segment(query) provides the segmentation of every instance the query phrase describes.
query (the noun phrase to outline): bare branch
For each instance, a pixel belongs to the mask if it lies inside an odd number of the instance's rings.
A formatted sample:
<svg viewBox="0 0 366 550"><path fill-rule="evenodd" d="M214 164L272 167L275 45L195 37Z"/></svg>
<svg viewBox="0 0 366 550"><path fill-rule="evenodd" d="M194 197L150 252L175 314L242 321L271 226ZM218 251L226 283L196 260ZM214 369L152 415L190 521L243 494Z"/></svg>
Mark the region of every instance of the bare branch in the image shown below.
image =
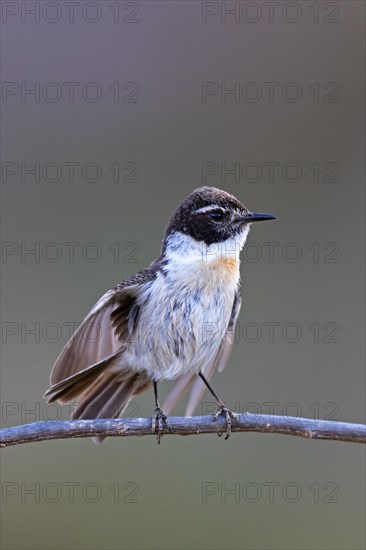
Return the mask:
<svg viewBox="0 0 366 550"><path fill-rule="evenodd" d="M117 437L153 435L151 429L152 422L150 418L122 418L118 419L106 419L63 421L44 421L0 430L0 447L4 447L26 443L55 439L74 438L100 436ZM322 439L347 442L366 443L366 425L333 421L315 420L303 418L266 415L258 415L247 413L238 415L237 421L233 420L232 432L256 432L298 436L310 439ZM204 416L200 417L170 417L171 431L164 426L163 433L167 435L194 435L225 432L225 421L222 417L215 421L212 416Z"/></svg>

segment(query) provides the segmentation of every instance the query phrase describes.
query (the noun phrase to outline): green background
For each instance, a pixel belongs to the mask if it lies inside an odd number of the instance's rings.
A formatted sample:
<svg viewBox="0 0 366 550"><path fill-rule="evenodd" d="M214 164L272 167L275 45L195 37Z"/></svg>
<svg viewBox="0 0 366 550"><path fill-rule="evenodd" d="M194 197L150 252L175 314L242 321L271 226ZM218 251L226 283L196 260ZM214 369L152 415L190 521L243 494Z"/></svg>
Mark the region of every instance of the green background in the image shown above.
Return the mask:
<svg viewBox="0 0 366 550"><path fill-rule="evenodd" d="M364 105L364 2L279 2L272 19L264 2L237 2L239 13L225 16L222 2L120 2L120 22L114 22L113 1L99 1L100 20L90 23L99 13L81 1L70 24L67 9L60 1L61 19L51 5L37 23L31 15L17 13L2 19L2 81L33 87L37 81L45 96L2 95L2 160L19 166L17 174L2 178L2 282L2 426L68 416L70 407L46 407L42 399L53 362L67 340L70 323L78 323L103 292L155 259L170 213L189 192L203 183L203 163L225 163L228 169L238 162L245 172L238 179L219 171L204 182L236 194L250 209L277 214L278 221L253 226L241 266L244 301L239 320L239 333L228 368L213 378L214 387L232 409L268 412L270 402L275 413L363 422L364 414ZM89 439L46 442L2 450L2 544L4 549L340 549L364 549L364 448L360 445L256 434L234 434L227 442L214 436L165 437L159 447L151 437L109 440L96 448ZM245 97L210 95L202 102L203 82L225 83L228 90L238 81ZM30 167L53 162L64 168L57 182L51 169L38 183L28 173L21 179L21 162ZM151 416L153 403L152 391L138 397L129 411L135 416ZM119 81L122 99L133 89L122 86L130 81L138 84L137 102L115 102L110 86ZM89 102L80 93L87 82L96 82L103 92L99 102ZM96 163L102 170L100 180L92 183L93 171L81 173L85 163ZM66 82L78 82L74 102L68 102ZM50 101L56 88L42 88L53 81L63 90L59 101ZM72 182L63 162L79 162ZM131 169L127 162L139 165L133 181L122 181ZM115 184L110 166L120 162L121 179ZM297 179L287 163L298 163L302 175ZM268 176L268 162L277 162L273 182ZM274 99L268 100L268 81L276 83ZM74 262L67 253L70 241L76 243ZM276 323L273 342L268 335L268 322ZM295 86L285 86L294 82L302 97L291 101ZM263 91L258 101L249 101L255 89ZM39 246L39 257L24 252ZM163 396L170 390L168 382L159 388ZM203 20L203 10L219 11ZM314 176L314 163L319 163L319 182ZM206 393L202 410L211 405ZM258 165L263 173L255 182ZM319 82L319 99L313 96ZM268 243L275 247L271 258Z"/></svg>

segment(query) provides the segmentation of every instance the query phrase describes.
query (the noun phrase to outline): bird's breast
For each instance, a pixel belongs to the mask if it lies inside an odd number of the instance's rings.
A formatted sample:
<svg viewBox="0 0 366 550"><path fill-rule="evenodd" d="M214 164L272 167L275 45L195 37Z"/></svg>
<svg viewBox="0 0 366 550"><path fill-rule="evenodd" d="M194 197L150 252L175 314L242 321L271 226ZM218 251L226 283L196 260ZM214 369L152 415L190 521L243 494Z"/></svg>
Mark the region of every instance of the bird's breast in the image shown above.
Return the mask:
<svg viewBox="0 0 366 550"><path fill-rule="evenodd" d="M188 372L198 372L215 356L230 319L233 303L239 280L239 262L233 258L222 258L211 262L199 261L184 266L171 264L165 271L160 271L154 281L141 292L139 298L140 314L133 345L129 347L133 357L133 362L148 372L151 377L157 379L172 379Z"/></svg>

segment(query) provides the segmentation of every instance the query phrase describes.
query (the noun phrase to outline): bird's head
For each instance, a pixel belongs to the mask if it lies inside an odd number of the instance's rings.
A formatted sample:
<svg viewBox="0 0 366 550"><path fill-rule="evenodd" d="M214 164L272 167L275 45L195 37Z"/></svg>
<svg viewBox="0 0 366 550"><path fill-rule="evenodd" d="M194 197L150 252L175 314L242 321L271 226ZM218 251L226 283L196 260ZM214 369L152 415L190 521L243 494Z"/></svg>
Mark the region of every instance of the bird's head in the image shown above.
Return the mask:
<svg viewBox="0 0 366 550"><path fill-rule="evenodd" d="M170 235L177 232L188 236L198 242L203 242L208 246L226 241L230 239L240 238L241 235L248 233L250 224L254 222L275 219L275 215L252 212L232 195L222 190L212 187L203 186L196 189L184 199L172 216L166 231L165 242Z"/></svg>

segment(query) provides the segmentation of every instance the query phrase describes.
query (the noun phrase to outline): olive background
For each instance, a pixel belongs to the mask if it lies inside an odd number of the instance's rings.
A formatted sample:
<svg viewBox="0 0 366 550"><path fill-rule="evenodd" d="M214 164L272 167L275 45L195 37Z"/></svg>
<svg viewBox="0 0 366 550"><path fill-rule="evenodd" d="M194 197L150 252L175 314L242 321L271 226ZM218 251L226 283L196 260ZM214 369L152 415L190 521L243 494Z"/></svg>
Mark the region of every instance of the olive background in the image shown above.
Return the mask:
<svg viewBox="0 0 366 550"><path fill-rule="evenodd" d="M244 299L234 349L227 369L213 378L213 386L231 408L237 410L364 422L364 336L364 2L278 2L271 20L267 3L259 2L140 1L115 3L110 0L76 5L73 23L63 2L48 3L37 22L31 14L21 14L21 2L9 2L2 20L2 82L2 168L2 427L69 416L70 407L45 406L42 396L48 385L49 373L72 328L107 289L144 267L157 256L165 227L173 210L188 193L203 183L230 191L252 210L275 213L277 221L253 225L241 267ZM164 437L159 447L152 437L111 439L96 447L89 439L52 441L10 448L1 452L2 484L1 536L3 549L259 549L357 550L365 547L364 446L354 444L247 433L233 435L227 442L215 436ZM154 400L151 390L137 398L127 412L134 416L151 416ZM40 101L16 91L22 82L29 89L40 83ZM21 165L31 169L39 161L41 172L39 183L28 173L21 174ZM199 414L212 409L211 398L206 392ZM74 82L75 100L69 100L67 82ZM76 162L74 180L68 176L69 162ZM170 383L160 384L161 397L167 394ZM238 82L240 96L228 93ZM224 173L236 165L240 175ZM225 7L237 9L236 15L225 14ZM269 177L269 163L275 163L273 177ZM93 101L95 91L102 90L100 99ZM185 412L182 402L176 414Z"/></svg>

